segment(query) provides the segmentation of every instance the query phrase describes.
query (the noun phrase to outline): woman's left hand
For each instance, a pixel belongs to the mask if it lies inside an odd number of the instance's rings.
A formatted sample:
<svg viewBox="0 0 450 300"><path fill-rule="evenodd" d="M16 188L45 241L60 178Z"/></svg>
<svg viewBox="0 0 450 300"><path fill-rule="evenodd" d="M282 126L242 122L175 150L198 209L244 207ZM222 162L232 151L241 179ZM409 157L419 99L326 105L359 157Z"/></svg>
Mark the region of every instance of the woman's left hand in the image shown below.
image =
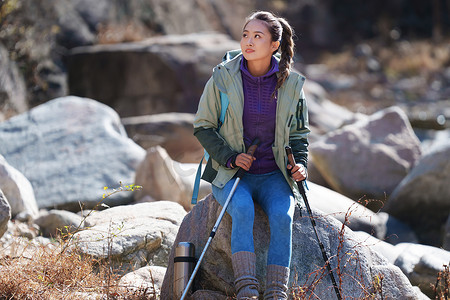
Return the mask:
<svg viewBox="0 0 450 300"><path fill-rule="evenodd" d="M296 181L301 181L306 179L307 175L306 168L301 164L296 164L293 168L292 165L288 164L287 166L288 170L290 170L292 178Z"/></svg>

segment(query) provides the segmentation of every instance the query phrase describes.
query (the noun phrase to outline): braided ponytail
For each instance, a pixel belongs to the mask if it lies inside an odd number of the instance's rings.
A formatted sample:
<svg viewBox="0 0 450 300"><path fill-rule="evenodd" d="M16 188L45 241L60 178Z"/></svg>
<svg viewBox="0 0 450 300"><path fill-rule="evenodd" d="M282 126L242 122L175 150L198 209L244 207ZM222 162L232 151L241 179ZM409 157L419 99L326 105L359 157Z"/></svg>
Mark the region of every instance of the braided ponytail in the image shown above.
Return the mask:
<svg viewBox="0 0 450 300"><path fill-rule="evenodd" d="M280 41L280 47L272 53L274 54L280 51L281 53L281 58L279 63L279 67L280 75L278 78L276 86L271 98L275 98L276 92L283 84L289 75L292 68L293 59L294 53L293 30L287 21L283 18L274 16L271 12L259 11L250 15L246 20L244 27L245 28L250 21L256 19L261 20L267 23L268 29L272 37L272 41Z"/></svg>
<svg viewBox="0 0 450 300"><path fill-rule="evenodd" d="M279 49L281 53L281 58L279 63L279 67L280 75L277 82L274 93L280 88L285 81L289 75L292 68L293 59L294 53L293 30L286 20L283 18L277 18L282 27L282 34L280 47Z"/></svg>

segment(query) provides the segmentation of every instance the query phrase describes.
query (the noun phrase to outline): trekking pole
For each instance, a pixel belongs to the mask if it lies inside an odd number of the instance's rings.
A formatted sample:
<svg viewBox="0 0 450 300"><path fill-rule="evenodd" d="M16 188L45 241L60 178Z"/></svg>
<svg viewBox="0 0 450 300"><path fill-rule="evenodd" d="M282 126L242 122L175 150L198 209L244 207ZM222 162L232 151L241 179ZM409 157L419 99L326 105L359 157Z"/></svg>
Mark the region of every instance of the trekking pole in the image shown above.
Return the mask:
<svg viewBox="0 0 450 300"><path fill-rule="evenodd" d="M322 253L323 258L327 267L335 292L338 299L341 300L342 298L335 279L331 268L330 263L325 250L324 246L320 240L316 228L316 226L309 203L307 199L305 190L302 181L298 182L298 180L296 183L300 191L302 197L305 203L308 213L310 216L310 220L313 228ZM291 147L287 146L285 148L289 164L293 167L296 165L294 157L292 151Z"/></svg>
<svg viewBox="0 0 450 300"><path fill-rule="evenodd" d="M214 226L212 230L205 246L200 256L196 265L181 297L180 300L184 300L187 294L195 276L198 271L200 265L205 255L206 251L215 235L219 225L224 215L238 184L245 173L244 169L240 168L237 172L236 179L225 203ZM252 143L248 149L247 153L253 156L259 143L259 139L257 137Z"/></svg>

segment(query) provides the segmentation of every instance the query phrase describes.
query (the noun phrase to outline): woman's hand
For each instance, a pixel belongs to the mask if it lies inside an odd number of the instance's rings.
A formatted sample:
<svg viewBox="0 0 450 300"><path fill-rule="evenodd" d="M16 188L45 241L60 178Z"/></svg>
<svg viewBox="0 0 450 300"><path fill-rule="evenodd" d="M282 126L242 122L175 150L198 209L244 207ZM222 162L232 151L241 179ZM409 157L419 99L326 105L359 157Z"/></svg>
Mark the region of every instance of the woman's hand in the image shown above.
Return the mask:
<svg viewBox="0 0 450 300"><path fill-rule="evenodd" d="M256 160L257 159L253 156L249 154L243 153L241 153L237 155L237 156L234 163L234 167L240 167L246 171L248 171L250 168L254 160Z"/></svg>
<svg viewBox="0 0 450 300"><path fill-rule="evenodd" d="M307 175L306 169L305 169L304 165L300 164L296 164L293 168L292 165L288 164L287 167L288 170L290 170L292 178L296 181L298 182L306 179Z"/></svg>

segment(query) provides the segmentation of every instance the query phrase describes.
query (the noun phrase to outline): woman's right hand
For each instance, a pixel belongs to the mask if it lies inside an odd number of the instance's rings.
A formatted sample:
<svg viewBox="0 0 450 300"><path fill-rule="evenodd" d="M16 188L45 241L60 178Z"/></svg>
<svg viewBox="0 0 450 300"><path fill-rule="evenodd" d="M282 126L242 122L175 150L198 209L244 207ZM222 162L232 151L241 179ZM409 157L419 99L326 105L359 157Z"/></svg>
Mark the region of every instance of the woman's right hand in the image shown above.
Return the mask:
<svg viewBox="0 0 450 300"><path fill-rule="evenodd" d="M239 153L241 154L238 154L235 160L235 167L240 167L246 171L248 171L250 168L254 160L256 160L257 159L253 156L249 154L243 153Z"/></svg>

